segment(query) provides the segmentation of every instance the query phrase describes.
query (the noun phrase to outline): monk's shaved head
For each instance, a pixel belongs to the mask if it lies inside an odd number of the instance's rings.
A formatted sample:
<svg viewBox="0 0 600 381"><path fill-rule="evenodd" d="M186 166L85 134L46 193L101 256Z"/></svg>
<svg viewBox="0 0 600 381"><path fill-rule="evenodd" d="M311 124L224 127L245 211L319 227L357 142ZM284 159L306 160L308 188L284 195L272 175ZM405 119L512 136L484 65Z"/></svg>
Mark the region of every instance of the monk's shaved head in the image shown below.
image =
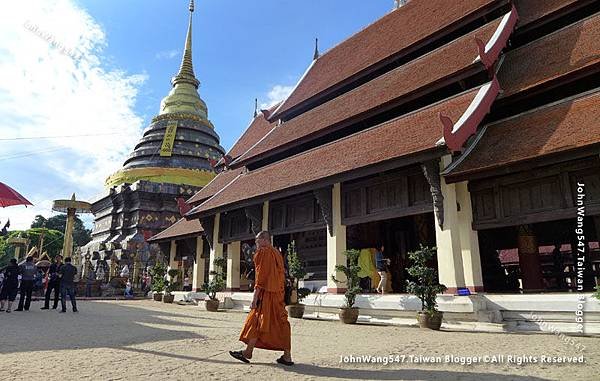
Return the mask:
<svg viewBox="0 0 600 381"><path fill-rule="evenodd" d="M260 232L259 232L256 237L258 239L263 239L269 241L270 241L271 237L269 232L264 230Z"/></svg>

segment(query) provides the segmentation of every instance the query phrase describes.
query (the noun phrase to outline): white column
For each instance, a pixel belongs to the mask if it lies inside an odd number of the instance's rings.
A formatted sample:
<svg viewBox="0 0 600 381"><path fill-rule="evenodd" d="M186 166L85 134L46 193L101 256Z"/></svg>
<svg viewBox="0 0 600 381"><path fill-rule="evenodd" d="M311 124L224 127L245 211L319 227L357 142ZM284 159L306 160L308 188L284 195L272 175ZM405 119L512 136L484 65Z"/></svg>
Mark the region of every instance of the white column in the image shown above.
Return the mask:
<svg viewBox="0 0 600 381"><path fill-rule="evenodd" d="M236 241L227 244L227 268L226 287L228 291L240 291L240 263L241 241Z"/></svg>
<svg viewBox="0 0 600 381"><path fill-rule="evenodd" d="M170 243L169 265L167 271L171 269L177 269L178 267L178 263L175 259L177 250L177 245L176 240L171 240ZM167 280L172 281L172 279L169 275Z"/></svg>
<svg viewBox="0 0 600 381"><path fill-rule="evenodd" d="M335 274L336 279L342 281L346 281L345 274L335 271L335 266L339 264L346 264L346 256L343 254L346 249L346 226L342 225L341 218L342 205L341 198L341 184L337 183L333 186L332 193L332 237L327 231L327 284L328 292L333 293L341 293L345 292L345 286L342 284L337 284L331 279L331 275Z"/></svg>
<svg viewBox="0 0 600 381"><path fill-rule="evenodd" d="M201 291L202 285L204 284L205 264L205 259L202 257L203 253L203 239L201 235L196 238L196 255L194 264L193 268L192 291L198 292Z"/></svg>
<svg viewBox="0 0 600 381"><path fill-rule="evenodd" d="M468 189L467 182L456 183L457 201L460 206L460 211L458 211L458 225L460 237L461 252L465 285L472 292L479 292L483 291L483 282L478 237L477 231L472 230L472 225L473 219L471 197Z"/></svg>
<svg viewBox="0 0 600 381"><path fill-rule="evenodd" d="M462 258L458 216L455 184L446 184L445 180L442 176L440 180L443 199L444 219L443 224L443 228L440 228L436 215L435 219L436 239L439 281L448 288L447 293L456 293L457 288L465 287ZM443 170L451 161L451 156L447 155L442 158L440 165Z"/></svg>
<svg viewBox="0 0 600 381"><path fill-rule="evenodd" d="M220 218L220 213L217 213L214 218L213 239L213 244L210 251L209 266L209 271L211 272L215 270L214 261L215 258L223 258L223 244L219 243L218 238L219 238ZM209 275L209 279L212 281L213 275Z"/></svg>

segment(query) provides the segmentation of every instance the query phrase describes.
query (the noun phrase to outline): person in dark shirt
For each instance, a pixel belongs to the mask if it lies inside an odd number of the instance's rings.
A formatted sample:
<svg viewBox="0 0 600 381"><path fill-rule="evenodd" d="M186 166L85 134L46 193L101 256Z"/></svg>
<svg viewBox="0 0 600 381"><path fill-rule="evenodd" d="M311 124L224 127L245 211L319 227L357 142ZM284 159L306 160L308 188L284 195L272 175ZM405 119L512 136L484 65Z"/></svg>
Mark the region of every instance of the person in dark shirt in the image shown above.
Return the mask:
<svg viewBox="0 0 600 381"><path fill-rule="evenodd" d="M14 311L28 311L31 303L32 294L34 286L34 282L38 272L37 266L33 262L33 257L30 256L26 258L26 262L19 266L19 272L22 278L21 277L20 295L18 308Z"/></svg>
<svg viewBox="0 0 600 381"><path fill-rule="evenodd" d="M72 258L68 257L64 259L65 263L58 271L60 279L61 299L61 303L62 309L58 312L65 313L66 311L66 300L67 294L71 301L73 312L78 312L76 303L75 294L75 284L74 280L77 273L77 268L71 264L71 259Z"/></svg>
<svg viewBox="0 0 600 381"><path fill-rule="evenodd" d="M5 270L4 275L5 275L3 284L2 289L0 292L0 311L4 311L4 307L7 301L8 301L6 312L9 313L11 312L12 303L15 301L18 289L18 282L19 268L16 259L12 258L9 265Z"/></svg>
<svg viewBox="0 0 600 381"><path fill-rule="evenodd" d="M53 290L54 290L54 294L53 309L57 309L60 292L60 285L59 270L62 265L62 256L58 255L54 258L54 263L50 267L48 273L48 283L45 295L44 307L40 308L43 310L49 310L50 297Z"/></svg>

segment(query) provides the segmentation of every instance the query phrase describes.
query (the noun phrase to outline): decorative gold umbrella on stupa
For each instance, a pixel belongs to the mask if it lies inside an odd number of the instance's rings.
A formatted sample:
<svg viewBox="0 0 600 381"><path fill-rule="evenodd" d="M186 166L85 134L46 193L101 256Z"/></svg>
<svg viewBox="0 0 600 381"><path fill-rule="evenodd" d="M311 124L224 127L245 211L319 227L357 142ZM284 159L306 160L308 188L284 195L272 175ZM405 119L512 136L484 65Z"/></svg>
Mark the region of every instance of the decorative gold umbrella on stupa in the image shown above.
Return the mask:
<svg viewBox="0 0 600 381"><path fill-rule="evenodd" d="M74 224L74 220L76 213L90 213L91 209L91 204L87 202L76 200L74 192L70 200L54 200L52 210L67 214L67 219L66 223L63 247L62 254L63 252L63 257L71 257L73 245L73 236L72 236Z"/></svg>

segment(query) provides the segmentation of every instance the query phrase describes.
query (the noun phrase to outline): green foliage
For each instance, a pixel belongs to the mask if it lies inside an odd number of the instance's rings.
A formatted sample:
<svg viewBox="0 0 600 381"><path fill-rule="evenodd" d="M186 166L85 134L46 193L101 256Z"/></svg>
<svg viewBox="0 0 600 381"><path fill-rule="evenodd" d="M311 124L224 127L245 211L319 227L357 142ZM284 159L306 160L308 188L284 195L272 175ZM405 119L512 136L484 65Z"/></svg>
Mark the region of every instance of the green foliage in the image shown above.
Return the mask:
<svg viewBox="0 0 600 381"><path fill-rule="evenodd" d="M164 281L164 285L165 295L169 295L174 291L179 288L180 284L178 281L174 281L179 274L179 270L177 269L168 269L167 273L171 279L172 280L166 280Z"/></svg>
<svg viewBox="0 0 600 381"><path fill-rule="evenodd" d="M6 242L6 238L2 236L0 236L0 268L2 268L8 265L10 260L13 256L13 254L11 250L9 250L9 246Z"/></svg>
<svg viewBox="0 0 600 381"><path fill-rule="evenodd" d="M289 274L297 281L304 278L307 274L305 270L304 266L298 255L296 250L295 241L292 241L288 246L288 264Z"/></svg>
<svg viewBox="0 0 600 381"><path fill-rule="evenodd" d="M157 262L149 271L152 278L151 290L156 293L162 293L166 286L165 282L164 277L166 270L165 266L161 262Z"/></svg>
<svg viewBox="0 0 600 381"><path fill-rule="evenodd" d="M209 275L212 275L212 279L207 283L204 284L202 288L211 300L217 300L216 296L217 292L222 291L225 287L225 278L224 271L226 264L226 260L222 257L218 257L220 258L215 258L213 262L215 270L210 271Z"/></svg>
<svg viewBox="0 0 600 381"><path fill-rule="evenodd" d="M600 300L600 286L596 286L596 292L594 294L595 297Z"/></svg>
<svg viewBox="0 0 600 381"><path fill-rule="evenodd" d="M307 288L298 288L297 291L297 295L298 303L302 302L311 292L311 290Z"/></svg>
<svg viewBox="0 0 600 381"><path fill-rule="evenodd" d="M407 269L408 274L415 280L407 280L407 291L415 295L421 300L422 306L422 310L430 313L437 312L436 295L445 291L447 287L438 283L438 275L436 270L428 266L428 262L434 258L437 248L425 247L420 244L420 249L409 253L409 258L413 265Z"/></svg>
<svg viewBox="0 0 600 381"><path fill-rule="evenodd" d="M297 302L299 303L309 295L311 291L307 288L299 288L299 280L304 279L307 273L303 263L300 259L298 255L296 250L295 241L292 241L288 246L287 253L288 251L288 258L287 256L289 274L294 278L293 285L293 289L296 290L297 296Z"/></svg>
<svg viewBox="0 0 600 381"><path fill-rule="evenodd" d="M64 234L67 218L66 214L58 214L47 219L41 215L37 215L31 225L31 228L41 228L45 225L47 229L55 230ZM91 229L86 229L81 219L75 215L73 231L73 241L75 245L81 247L91 241ZM62 242L60 242L61 248L62 246Z"/></svg>
<svg viewBox="0 0 600 381"><path fill-rule="evenodd" d="M345 303L346 307L350 308L354 306L356 297L361 291L359 284L360 279L358 275L360 271L360 266L358 266L358 259L361 251L354 249L344 251L344 254L347 258L347 265L336 265L335 267L336 271L341 272L346 276L346 281L340 281L332 274L331 279L338 284L346 284L347 288L345 295Z"/></svg>

